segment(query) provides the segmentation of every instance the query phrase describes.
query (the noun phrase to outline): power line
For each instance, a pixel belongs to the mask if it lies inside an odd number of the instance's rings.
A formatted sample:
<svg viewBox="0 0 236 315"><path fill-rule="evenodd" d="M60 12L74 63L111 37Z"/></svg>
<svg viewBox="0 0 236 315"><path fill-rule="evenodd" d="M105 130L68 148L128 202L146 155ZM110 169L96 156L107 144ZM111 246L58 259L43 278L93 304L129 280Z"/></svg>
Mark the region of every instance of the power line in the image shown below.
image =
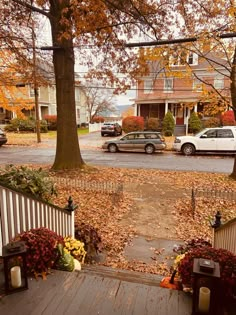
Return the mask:
<svg viewBox="0 0 236 315"><path fill-rule="evenodd" d="M125 43L125 47L131 48L149 46L159 46L164 45L177 44L191 42L195 42L199 40L199 38L197 37L191 37L189 38L172 39L168 40L161 40L149 42L130 43L126 44ZM236 32L231 32L233 33L227 33L219 35L218 37L224 39L228 38L232 38L236 37Z"/></svg>
<svg viewBox="0 0 236 315"><path fill-rule="evenodd" d="M168 93L168 91L163 88L151 88L153 89L145 88L130 88L125 91L149 91L150 93L154 91L161 91L167 93ZM95 86L77 85L76 86L76 87L85 88L97 89L106 90L115 90L120 88L118 87L111 87ZM198 93L201 93L201 91L197 91L192 88L180 88L176 89L172 89L175 91L180 92L182 91L185 92L190 91ZM12 87L16 85L14 85L0 85L0 87L7 87L5 86ZM230 90L230 87L225 87L225 88L221 90ZM172 92L172 90L169 91L170 92ZM51 84L54 85L56 84Z"/></svg>
<svg viewBox="0 0 236 315"><path fill-rule="evenodd" d="M190 37L175 39L165 39L154 41L147 42L127 43L123 45L121 44L117 44L113 45L113 47L120 48L124 47L125 48L131 48L142 47L167 45L174 44L178 44L198 41L200 37L195 36L197 37ZM38 50L43 50L50 51L56 49L76 48L91 49L95 47L97 47L97 45L93 44L87 45L89 44L83 45L74 45L70 47L63 47L43 46L36 46L35 49ZM218 37L222 39L235 38L236 36L236 32L230 32L232 33L227 33L218 35ZM33 49L33 46L28 46L26 47L14 47L14 49L20 50L20 49L24 50L28 50ZM0 47L0 50L6 49L8 50L11 48L7 47Z"/></svg>

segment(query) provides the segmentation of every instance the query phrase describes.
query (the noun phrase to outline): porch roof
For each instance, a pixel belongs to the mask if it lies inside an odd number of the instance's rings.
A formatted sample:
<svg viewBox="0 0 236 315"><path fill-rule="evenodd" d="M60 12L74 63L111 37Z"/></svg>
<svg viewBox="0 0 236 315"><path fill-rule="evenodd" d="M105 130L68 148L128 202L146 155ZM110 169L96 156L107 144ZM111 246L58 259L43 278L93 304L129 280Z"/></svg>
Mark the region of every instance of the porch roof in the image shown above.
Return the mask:
<svg viewBox="0 0 236 315"><path fill-rule="evenodd" d="M155 98L145 99L147 98L140 99L136 99L134 100L135 104L162 104L166 102L171 103L191 103L198 102L199 100L199 98L193 98L195 97L190 98L188 97L184 98L184 97L179 98L175 97L172 98L168 97L162 98Z"/></svg>

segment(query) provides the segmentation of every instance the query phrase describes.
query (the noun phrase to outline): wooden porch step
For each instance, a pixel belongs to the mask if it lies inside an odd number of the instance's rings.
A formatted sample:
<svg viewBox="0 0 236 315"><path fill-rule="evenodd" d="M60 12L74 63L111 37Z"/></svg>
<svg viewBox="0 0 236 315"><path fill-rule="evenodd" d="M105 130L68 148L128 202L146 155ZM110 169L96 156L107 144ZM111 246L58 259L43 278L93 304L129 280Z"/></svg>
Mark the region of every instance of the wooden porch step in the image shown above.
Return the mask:
<svg viewBox="0 0 236 315"><path fill-rule="evenodd" d="M151 286L160 286L160 283L163 277L159 275L146 273L131 271L127 270L115 269L109 267L97 265L84 265L82 271L84 273L94 274L104 277L112 278L124 281L143 284Z"/></svg>

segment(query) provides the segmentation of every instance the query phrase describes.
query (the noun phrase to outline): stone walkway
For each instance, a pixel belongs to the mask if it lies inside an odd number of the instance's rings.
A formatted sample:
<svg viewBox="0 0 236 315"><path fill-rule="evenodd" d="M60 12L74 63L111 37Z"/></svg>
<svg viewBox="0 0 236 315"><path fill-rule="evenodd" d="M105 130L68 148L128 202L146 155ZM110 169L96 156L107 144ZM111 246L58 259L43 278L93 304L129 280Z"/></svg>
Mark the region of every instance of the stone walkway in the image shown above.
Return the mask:
<svg viewBox="0 0 236 315"><path fill-rule="evenodd" d="M160 184L131 184L125 185L124 189L134 195L134 207L131 212L126 215L121 222L122 225L128 226L132 225L136 231L136 235L130 244L127 245L125 249L125 256L127 260L135 260L142 261L145 263L150 263L154 260L160 262L166 262L170 267L173 263L173 258L174 254L173 249L174 245L182 243L178 238L175 231L177 224L173 213L175 210L175 204L176 200L185 196L186 191L169 185L169 184L163 182Z"/></svg>

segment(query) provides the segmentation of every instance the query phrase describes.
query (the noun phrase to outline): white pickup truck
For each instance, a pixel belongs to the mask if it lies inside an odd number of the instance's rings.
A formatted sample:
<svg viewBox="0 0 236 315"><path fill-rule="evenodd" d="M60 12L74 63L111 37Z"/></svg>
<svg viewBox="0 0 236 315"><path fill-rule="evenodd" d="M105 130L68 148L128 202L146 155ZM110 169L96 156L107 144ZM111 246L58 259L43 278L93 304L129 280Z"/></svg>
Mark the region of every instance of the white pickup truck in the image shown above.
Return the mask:
<svg viewBox="0 0 236 315"><path fill-rule="evenodd" d="M173 146L173 150L181 152L186 155L192 155L196 152L229 152L233 153L236 152L236 126L223 126L225 127L209 128L204 129L193 136L176 136Z"/></svg>

